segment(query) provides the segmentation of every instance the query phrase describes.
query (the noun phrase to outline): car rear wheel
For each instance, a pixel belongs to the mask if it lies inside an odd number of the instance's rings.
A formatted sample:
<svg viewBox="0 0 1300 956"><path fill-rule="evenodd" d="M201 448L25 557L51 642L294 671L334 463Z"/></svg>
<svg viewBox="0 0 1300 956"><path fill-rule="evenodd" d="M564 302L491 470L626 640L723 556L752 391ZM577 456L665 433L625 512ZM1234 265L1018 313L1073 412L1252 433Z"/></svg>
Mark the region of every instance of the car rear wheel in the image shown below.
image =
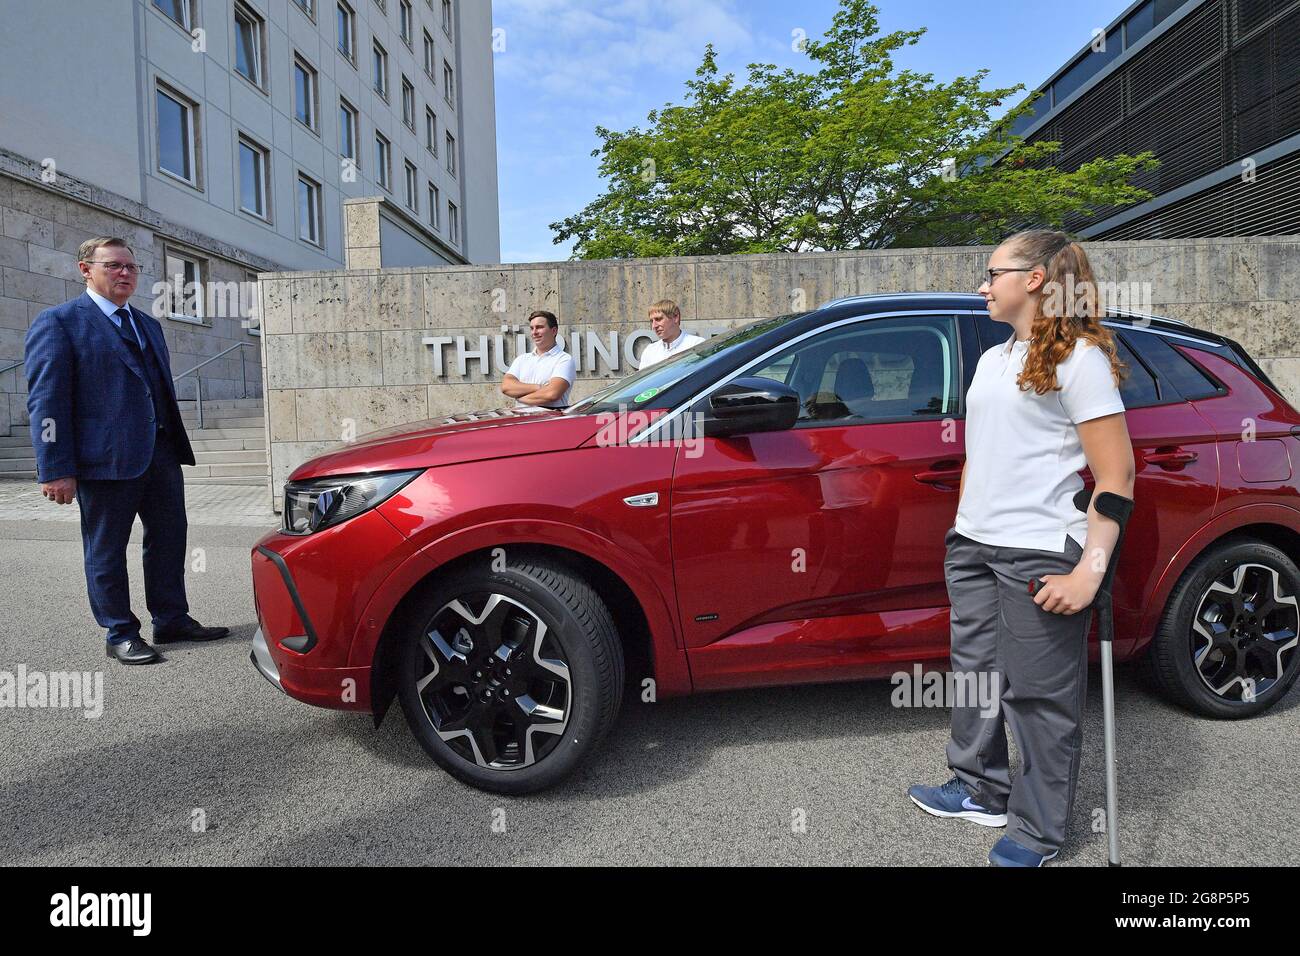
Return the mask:
<svg viewBox="0 0 1300 956"><path fill-rule="evenodd" d="M1150 651L1151 671L1160 689L1172 700L1203 715L1224 718L1246 717L1266 710L1285 695L1300 671L1297 635L1300 630L1300 569L1280 550L1262 541L1239 539L1211 549L1188 568L1174 590Z"/></svg>
<svg viewBox="0 0 1300 956"><path fill-rule="evenodd" d="M513 564L494 571L485 560L482 568L463 569L423 594L410 619L418 623L403 639L398 684L399 699L413 734L433 759L455 777L480 789L511 794L528 793L549 787L568 774L590 753L612 724L620 705L624 675L623 653L611 614L592 588L563 564L540 561Z"/></svg>

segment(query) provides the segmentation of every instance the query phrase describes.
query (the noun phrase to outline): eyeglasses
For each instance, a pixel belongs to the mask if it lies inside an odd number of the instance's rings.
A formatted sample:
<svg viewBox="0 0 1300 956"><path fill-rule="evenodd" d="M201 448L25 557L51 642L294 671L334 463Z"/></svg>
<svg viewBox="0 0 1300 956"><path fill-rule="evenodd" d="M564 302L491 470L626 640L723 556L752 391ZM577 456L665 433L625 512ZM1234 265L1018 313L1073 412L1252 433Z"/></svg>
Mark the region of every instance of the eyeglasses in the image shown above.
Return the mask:
<svg viewBox="0 0 1300 956"><path fill-rule="evenodd" d="M115 273L124 271L132 275L137 275L141 270L139 265L134 263L122 263L114 261L88 260L88 264L98 264L103 266L107 271Z"/></svg>
<svg viewBox="0 0 1300 956"><path fill-rule="evenodd" d="M987 280L991 285L1000 274L1008 272L1027 272L1032 271L1032 267L1026 268L1011 268L990 268L986 270Z"/></svg>

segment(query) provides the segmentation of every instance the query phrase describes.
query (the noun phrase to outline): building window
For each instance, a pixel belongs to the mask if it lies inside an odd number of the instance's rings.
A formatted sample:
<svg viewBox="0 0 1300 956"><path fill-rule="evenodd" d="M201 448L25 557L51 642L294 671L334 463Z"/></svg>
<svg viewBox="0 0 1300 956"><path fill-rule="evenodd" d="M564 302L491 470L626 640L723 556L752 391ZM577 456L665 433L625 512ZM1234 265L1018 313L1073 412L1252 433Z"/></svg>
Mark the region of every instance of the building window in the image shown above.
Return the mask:
<svg viewBox="0 0 1300 956"><path fill-rule="evenodd" d="M296 119L311 130L316 131L318 111L317 104L317 72L300 55L294 55L294 103Z"/></svg>
<svg viewBox="0 0 1300 956"><path fill-rule="evenodd" d="M416 167L407 160L404 164L405 170L405 180L406 204L412 211L418 214L418 173Z"/></svg>
<svg viewBox="0 0 1300 956"><path fill-rule="evenodd" d="M437 119L434 111L430 108L426 107L426 147L432 155L437 156Z"/></svg>
<svg viewBox="0 0 1300 956"><path fill-rule="evenodd" d="M294 0L294 3L311 19L315 20L315 0Z"/></svg>
<svg viewBox="0 0 1300 956"><path fill-rule="evenodd" d="M410 130L415 131L415 90L413 84L403 75L401 80L402 86L402 116L403 122Z"/></svg>
<svg viewBox="0 0 1300 956"><path fill-rule="evenodd" d="M355 26L356 22L355 13L349 5L340 1L337 6L336 24L337 34L337 50L355 65Z"/></svg>
<svg viewBox="0 0 1300 956"><path fill-rule="evenodd" d="M456 140L450 132L446 132L446 166L448 173L455 177L456 174Z"/></svg>
<svg viewBox="0 0 1300 956"><path fill-rule="evenodd" d="M434 79L435 57L435 51L433 38L426 29L423 33L423 62L424 70L431 79Z"/></svg>
<svg viewBox="0 0 1300 956"><path fill-rule="evenodd" d="M161 87L157 88L158 169L197 187L197 164L195 130L196 105Z"/></svg>
<svg viewBox="0 0 1300 956"><path fill-rule="evenodd" d="M319 184L300 172L297 183L298 228L299 238L314 245L322 246L321 235L321 188Z"/></svg>
<svg viewBox="0 0 1300 956"><path fill-rule="evenodd" d="M380 10L386 14L386 0L375 0L376 5L378 6Z"/></svg>
<svg viewBox="0 0 1300 956"><path fill-rule="evenodd" d="M452 0L442 0L442 27L445 33L450 37L452 36Z"/></svg>
<svg viewBox="0 0 1300 956"><path fill-rule="evenodd" d="M240 295L240 306L242 314L242 325L248 334L260 337L262 333L260 319L257 292L258 276L256 272L248 271L245 275L245 284L253 291L246 301L245 296ZM250 309L243 310L243 303L250 300Z"/></svg>
<svg viewBox="0 0 1300 956"><path fill-rule="evenodd" d="M204 315L204 300L202 282L202 265L198 259L169 248L164 251L165 280L167 284L163 297L167 315L176 320L202 324Z"/></svg>
<svg viewBox="0 0 1300 956"><path fill-rule="evenodd" d="M244 211L263 219L269 220L269 170L270 160L269 151L248 137L240 134L239 142L240 208Z"/></svg>
<svg viewBox="0 0 1300 956"><path fill-rule="evenodd" d="M454 72L451 66L444 59L443 81L444 79L444 96L447 102L454 107L455 85Z"/></svg>
<svg viewBox="0 0 1300 956"><path fill-rule="evenodd" d="M429 224L435 231L439 229L439 217L440 195L439 189L434 183L430 181L427 188L428 196L428 218Z"/></svg>
<svg viewBox="0 0 1300 956"><path fill-rule="evenodd" d="M448 203L449 240L454 244L458 244L460 240L459 208L453 203Z"/></svg>
<svg viewBox="0 0 1300 956"><path fill-rule="evenodd" d="M189 33L195 24L194 8L192 0L152 0L153 6Z"/></svg>
<svg viewBox="0 0 1300 956"><path fill-rule="evenodd" d="M265 23L262 18L242 3L236 3L234 10L236 53L235 61L236 71L260 89L265 89L263 68L264 56Z"/></svg>
<svg viewBox="0 0 1300 956"><path fill-rule="evenodd" d="M383 188L391 191L391 144L382 134L376 133L375 146L376 172L376 182Z"/></svg>
<svg viewBox="0 0 1300 956"><path fill-rule="evenodd" d="M400 0L399 11L399 29L400 37L409 49L412 45L413 31L413 12L409 0Z"/></svg>
<svg viewBox="0 0 1300 956"><path fill-rule="evenodd" d="M358 111L345 100L340 97L339 106L340 132L340 154L342 158L351 160L355 168L359 158L356 151L358 137Z"/></svg>
<svg viewBox="0 0 1300 956"><path fill-rule="evenodd" d="M376 39L373 44L373 90L387 101L388 98L388 62L387 53Z"/></svg>

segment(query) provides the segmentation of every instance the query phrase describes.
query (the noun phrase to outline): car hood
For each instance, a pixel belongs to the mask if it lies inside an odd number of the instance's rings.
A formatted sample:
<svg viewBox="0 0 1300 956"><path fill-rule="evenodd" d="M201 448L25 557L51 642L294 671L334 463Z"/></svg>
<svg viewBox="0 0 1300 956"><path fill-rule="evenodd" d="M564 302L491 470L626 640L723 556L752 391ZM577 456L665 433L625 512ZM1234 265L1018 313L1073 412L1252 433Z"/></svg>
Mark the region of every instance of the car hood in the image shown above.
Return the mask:
<svg viewBox="0 0 1300 956"><path fill-rule="evenodd" d="M407 424L367 434L350 443L304 462L289 475L291 481L347 474L394 471L574 449L588 441L601 425L597 415L566 416L550 410L524 412L508 409L465 413L445 418Z"/></svg>

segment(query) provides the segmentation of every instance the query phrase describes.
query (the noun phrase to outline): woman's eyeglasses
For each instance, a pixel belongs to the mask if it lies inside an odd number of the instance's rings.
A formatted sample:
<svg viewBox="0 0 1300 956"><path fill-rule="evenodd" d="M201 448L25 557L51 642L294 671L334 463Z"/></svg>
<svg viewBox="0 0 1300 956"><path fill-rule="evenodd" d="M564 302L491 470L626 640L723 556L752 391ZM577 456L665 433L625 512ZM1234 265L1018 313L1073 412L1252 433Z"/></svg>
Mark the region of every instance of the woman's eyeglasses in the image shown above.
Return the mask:
<svg viewBox="0 0 1300 956"><path fill-rule="evenodd" d="M986 270L987 280L991 285L1000 274L1008 272L1027 272L1032 271L1032 267L1024 268L1013 268L1008 267L1004 268L990 268Z"/></svg>

